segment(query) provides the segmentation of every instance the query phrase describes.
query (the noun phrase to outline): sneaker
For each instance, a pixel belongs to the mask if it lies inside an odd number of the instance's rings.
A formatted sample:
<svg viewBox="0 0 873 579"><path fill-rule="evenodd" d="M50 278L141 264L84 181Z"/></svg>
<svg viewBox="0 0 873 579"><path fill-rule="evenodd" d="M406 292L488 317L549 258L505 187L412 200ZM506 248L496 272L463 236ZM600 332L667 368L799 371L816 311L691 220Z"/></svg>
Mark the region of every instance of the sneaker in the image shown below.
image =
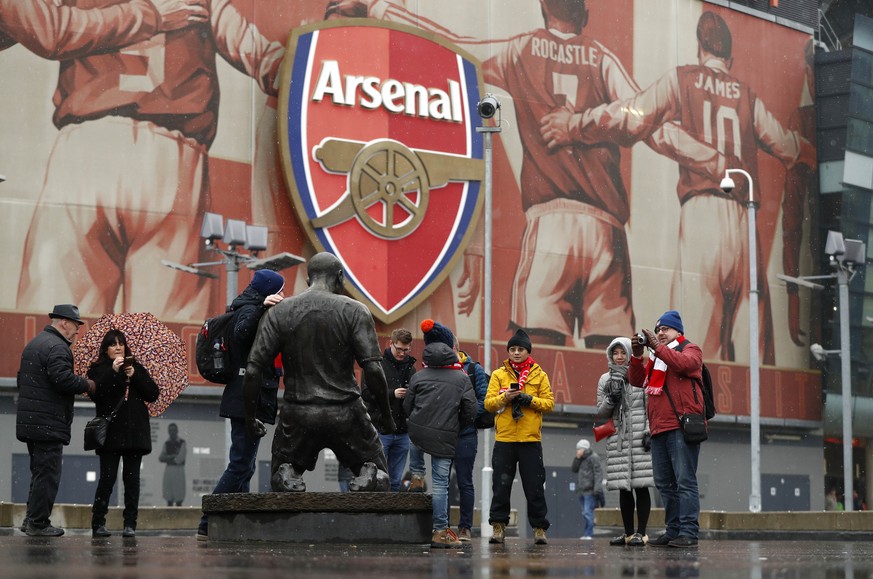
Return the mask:
<svg viewBox="0 0 873 579"><path fill-rule="evenodd" d="M648 535L642 535L639 533L634 533L632 536L628 537L627 546L644 546L649 542Z"/></svg>
<svg viewBox="0 0 873 579"><path fill-rule="evenodd" d="M472 539L471 530L468 528L459 528L457 535L458 539L463 542L470 542Z"/></svg>
<svg viewBox="0 0 873 579"><path fill-rule="evenodd" d="M681 536L669 542L669 547L682 548L688 548L697 547L698 543L697 539L691 537Z"/></svg>
<svg viewBox="0 0 873 579"><path fill-rule="evenodd" d="M208 528L204 526L200 526L202 527L198 527L196 534L196 539L199 541L208 541Z"/></svg>
<svg viewBox="0 0 873 579"><path fill-rule="evenodd" d="M503 523L492 523L492 536L489 540L489 543L496 544L503 544L505 541L505 529L506 525Z"/></svg>
<svg viewBox="0 0 873 579"><path fill-rule="evenodd" d="M38 528L29 523L25 531L28 536L45 537L58 537L64 535L64 529L54 527L50 524L42 528Z"/></svg>
<svg viewBox="0 0 873 579"><path fill-rule="evenodd" d="M103 524L93 528L92 531L92 538L103 538L108 537L112 535L106 528Z"/></svg>
<svg viewBox="0 0 873 579"><path fill-rule="evenodd" d="M594 539L590 536L583 536L579 538L582 540L592 540Z"/></svg>
<svg viewBox="0 0 873 579"><path fill-rule="evenodd" d="M539 528L534 528L534 544L539 545L544 545L548 543L546 535L545 529Z"/></svg>
<svg viewBox="0 0 873 579"><path fill-rule="evenodd" d="M666 547L670 545L671 541L672 541L677 537L672 537L664 533L656 538L648 541L648 546L662 547Z"/></svg>
<svg viewBox="0 0 873 579"><path fill-rule="evenodd" d="M459 548L463 546L457 535L450 529L443 529L441 530L434 530L432 535L431 548Z"/></svg>
<svg viewBox="0 0 873 579"><path fill-rule="evenodd" d="M631 536L629 535L621 535L614 538L609 541L609 545L614 546L623 546L627 544Z"/></svg>
<svg viewBox="0 0 873 579"><path fill-rule="evenodd" d="M126 526L123 529L122 533L122 537L129 538L135 537L136 535L134 527Z"/></svg>
<svg viewBox="0 0 873 579"><path fill-rule="evenodd" d="M411 478L409 487L407 492L424 492L425 482L424 477L420 475L413 474Z"/></svg>

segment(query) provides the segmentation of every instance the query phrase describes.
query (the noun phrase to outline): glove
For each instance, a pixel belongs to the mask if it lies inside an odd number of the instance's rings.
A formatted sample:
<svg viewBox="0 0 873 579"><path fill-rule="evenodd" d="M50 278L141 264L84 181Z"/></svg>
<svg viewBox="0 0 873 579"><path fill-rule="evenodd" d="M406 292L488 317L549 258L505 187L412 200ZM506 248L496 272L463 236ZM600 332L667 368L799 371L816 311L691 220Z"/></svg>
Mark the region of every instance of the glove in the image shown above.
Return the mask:
<svg viewBox="0 0 873 579"><path fill-rule="evenodd" d="M608 398L610 405L614 407L619 405L621 402L621 397L622 397L620 392L612 392L608 394Z"/></svg>
<svg viewBox="0 0 873 579"><path fill-rule="evenodd" d="M532 401L532 396L522 393L517 398L519 404L523 406L528 407L531 405Z"/></svg>
<svg viewBox="0 0 873 579"><path fill-rule="evenodd" d="M652 331L647 329L643 329L642 331L647 341L646 345L653 350L658 346L660 342L658 340L656 336Z"/></svg>
<svg viewBox="0 0 873 579"><path fill-rule="evenodd" d="M632 342L632 353L634 357L641 358L644 352L644 345L640 344L639 345L635 339Z"/></svg>
<svg viewBox="0 0 873 579"><path fill-rule="evenodd" d="M267 432L266 428L263 423L263 422L256 418L254 419L247 419L245 423L247 432L250 438L254 439L258 439L265 436Z"/></svg>

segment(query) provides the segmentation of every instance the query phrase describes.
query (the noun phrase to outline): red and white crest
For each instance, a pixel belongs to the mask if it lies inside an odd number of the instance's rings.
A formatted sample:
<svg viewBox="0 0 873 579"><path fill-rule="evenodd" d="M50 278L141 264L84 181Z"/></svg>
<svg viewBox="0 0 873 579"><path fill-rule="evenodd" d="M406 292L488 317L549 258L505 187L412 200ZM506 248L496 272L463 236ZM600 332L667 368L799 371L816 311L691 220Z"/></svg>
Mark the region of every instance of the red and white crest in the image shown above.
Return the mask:
<svg viewBox="0 0 873 579"><path fill-rule="evenodd" d="M445 279L472 235L483 199L481 183L484 176L482 136L476 132L481 68L475 59L442 38L416 28L368 20L326 21L293 30L284 62L279 121L284 173L297 215L314 246L337 256L345 267L347 291L368 305L375 316L389 324L422 302Z"/></svg>

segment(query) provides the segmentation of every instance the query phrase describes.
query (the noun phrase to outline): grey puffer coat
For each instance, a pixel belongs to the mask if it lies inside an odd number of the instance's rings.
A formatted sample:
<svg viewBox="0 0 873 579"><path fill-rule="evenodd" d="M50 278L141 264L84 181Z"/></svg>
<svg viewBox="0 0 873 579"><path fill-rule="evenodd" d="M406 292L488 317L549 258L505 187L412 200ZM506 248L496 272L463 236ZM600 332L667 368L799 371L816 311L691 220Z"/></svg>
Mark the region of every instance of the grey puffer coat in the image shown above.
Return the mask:
<svg viewBox="0 0 873 579"><path fill-rule="evenodd" d="M646 404L646 397L644 389L631 386L624 375L611 371L602 375L599 381L597 391L597 422L600 423L612 416L616 426L616 433L606 439L607 450L606 467L607 490L628 490L654 486L651 452L645 450L643 444L644 433L649 432ZM613 379L620 378L624 384L621 402L614 407L609 398L611 374ZM621 337L612 341L606 351L608 363L612 365L610 353L617 347L623 347L628 354L625 366L629 365L631 349L630 339Z"/></svg>

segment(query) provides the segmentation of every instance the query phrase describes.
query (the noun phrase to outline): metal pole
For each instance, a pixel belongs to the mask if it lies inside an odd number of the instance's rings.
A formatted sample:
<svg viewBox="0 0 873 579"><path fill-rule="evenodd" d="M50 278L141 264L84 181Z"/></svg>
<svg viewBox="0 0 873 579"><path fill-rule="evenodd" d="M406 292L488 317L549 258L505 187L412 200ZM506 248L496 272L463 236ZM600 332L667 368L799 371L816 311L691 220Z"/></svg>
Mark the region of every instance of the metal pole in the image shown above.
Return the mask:
<svg viewBox="0 0 873 579"><path fill-rule="evenodd" d="M484 133L485 188L484 273L483 337L484 341L483 365L489 373L493 368L491 359L492 343L492 212L492 133L501 131L500 126L495 127L477 127L476 131ZM481 491L480 522L480 535L484 538L490 538L492 534L492 528L488 521L488 515L492 498L492 484L493 470L491 464L491 452L492 448L491 429L483 429L483 461Z"/></svg>
<svg viewBox="0 0 873 579"><path fill-rule="evenodd" d="M756 513L761 511L760 431L760 373L759 350L759 320L758 316L759 300L757 273L756 220L756 209L753 192L754 188L752 179L748 172L740 169L728 169L725 174L739 173L745 176L749 185L748 216L749 258L749 277L750 283L749 294L750 403L751 425L750 439L751 459L751 492L749 498L749 510Z"/></svg>
<svg viewBox="0 0 873 579"><path fill-rule="evenodd" d="M844 488L844 509L848 512L853 511L854 490L853 475L852 439L853 435L852 411L851 364L848 274L841 264L837 270L837 276L839 291L840 325L840 341L842 409L843 466Z"/></svg>
<svg viewBox="0 0 873 579"><path fill-rule="evenodd" d="M226 285L226 306L229 308L235 298L238 285L238 280L239 264L236 258L230 255L222 255L225 263L227 276ZM225 419L225 444L226 452L229 461L229 451L232 445L232 432L230 419ZM235 248L230 247L231 251Z"/></svg>

